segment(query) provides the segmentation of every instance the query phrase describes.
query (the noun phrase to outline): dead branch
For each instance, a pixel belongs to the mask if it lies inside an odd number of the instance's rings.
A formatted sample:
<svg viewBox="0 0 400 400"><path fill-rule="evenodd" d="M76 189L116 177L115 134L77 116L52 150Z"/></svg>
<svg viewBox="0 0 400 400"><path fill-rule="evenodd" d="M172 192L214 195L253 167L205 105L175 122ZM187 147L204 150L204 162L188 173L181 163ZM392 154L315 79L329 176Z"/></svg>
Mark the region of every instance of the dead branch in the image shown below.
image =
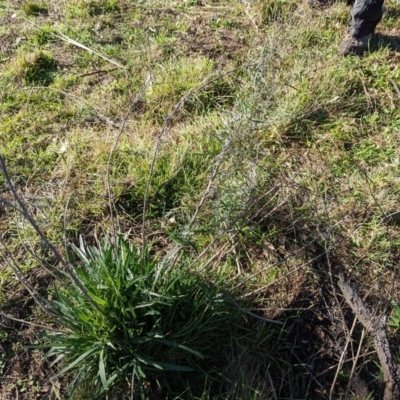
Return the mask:
<svg viewBox="0 0 400 400"><path fill-rule="evenodd" d="M222 77L232 74L237 69L235 68L225 72L222 74L219 73L205 79L200 86L195 89L188 91L174 106L171 112L165 118L163 126L157 135L154 150L146 183L143 205L142 220L142 243L144 247L146 243L145 227L148 199L151 183L158 154L160 150L162 139L168 130L170 125L177 113L187 101L190 98L203 90L211 84ZM215 178L223 158L229 147L229 140L224 146L221 152L217 157L216 162L213 169L206 189L196 208L195 212L189 223L188 228L191 228L200 210L211 190L211 185Z"/></svg>
<svg viewBox="0 0 400 400"><path fill-rule="evenodd" d="M111 163L114 153L121 138L124 132L130 115L133 111L135 107L141 99L145 91L150 83L150 79L151 75L149 75L144 84L136 95L131 103L125 116L123 120L118 133L109 154L106 170L106 176L108 199L109 207L111 224L113 236L113 244L116 240L116 227L113 210L113 202L111 184Z"/></svg>
<svg viewBox="0 0 400 400"><path fill-rule="evenodd" d="M102 74L106 74L114 71L119 69L116 66L115 68L107 69L96 70L94 71L89 72L76 76L75 81L75 82L79 79L83 78L84 77L96 75Z"/></svg>
<svg viewBox="0 0 400 400"><path fill-rule="evenodd" d="M75 285L80 289L83 294L93 305L100 313L104 315L104 312L92 298L76 274L74 269L61 255L57 249L47 238L36 221L28 211L26 205L19 196L9 176L4 157L0 153L0 170L4 177L6 183L12 195L19 207L19 212L30 224L42 241L46 244L53 254L55 258L68 274ZM24 285L38 304L48 313L51 312L43 305L41 296L34 296L29 284L21 270L19 268L18 263L14 263L15 267L14 272L17 271L17 275L19 279Z"/></svg>
<svg viewBox="0 0 400 400"><path fill-rule="evenodd" d="M398 86L394 80L390 78L389 80L393 86L394 88L394 89L399 97L400 99L400 90Z"/></svg>
<svg viewBox="0 0 400 400"><path fill-rule="evenodd" d="M345 300L368 333L372 335L374 342L374 346L378 356L383 372L385 387L383 400L395 400L400 398L400 368L396 363L390 349L386 331L385 316L379 317L374 317L364 304L362 300L348 282L345 281L343 275L339 275L338 285L341 290Z"/></svg>

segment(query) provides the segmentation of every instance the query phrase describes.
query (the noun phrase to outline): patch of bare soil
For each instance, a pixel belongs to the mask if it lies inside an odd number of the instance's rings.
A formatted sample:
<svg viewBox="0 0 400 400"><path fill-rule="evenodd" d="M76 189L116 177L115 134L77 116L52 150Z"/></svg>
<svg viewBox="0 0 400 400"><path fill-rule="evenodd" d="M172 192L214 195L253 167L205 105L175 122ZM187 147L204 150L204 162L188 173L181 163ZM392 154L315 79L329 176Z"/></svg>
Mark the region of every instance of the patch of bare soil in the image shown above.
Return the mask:
<svg viewBox="0 0 400 400"><path fill-rule="evenodd" d="M4 34L0 35L0 57L1 57L10 52L15 50L18 46L25 38L21 33L20 28L16 22L16 20L10 12L0 17L0 26L5 27L9 27L5 30Z"/></svg>
<svg viewBox="0 0 400 400"><path fill-rule="evenodd" d="M40 337L46 329L51 331L52 327L47 325L45 316L37 307L29 294L17 281L12 287L11 283L6 289L9 294L7 302L2 304L0 311L0 400L18 400L56 399L60 392L61 385L59 380L52 380L51 376L57 372L49 363L44 361L45 351L31 347L39 343ZM36 270L29 278L31 285L41 291L49 285L48 275ZM4 265L4 260L0 260L1 264Z"/></svg>
<svg viewBox="0 0 400 400"><path fill-rule="evenodd" d="M18 42L18 35L15 31L12 31L8 32L4 35L0 37L0 55L11 51L14 49Z"/></svg>
<svg viewBox="0 0 400 400"><path fill-rule="evenodd" d="M296 392L301 394L300 398L325 399L330 395L334 398L360 399L373 398L380 399L384 398L385 385L372 333L365 329L345 300L338 283L339 269L338 264L330 266L323 257L308 273L308 280L294 274L284 285L291 294L292 302L283 304L285 309L281 314L287 321L294 320L287 342L293 346L288 357L293 365L293 374L297 377L292 383L297 386ZM378 286L366 287L360 278L350 280L352 287L357 291L374 318L389 314L388 299L393 298L393 294L388 297L389 280L383 276ZM388 330L390 347L393 354L397 354L398 343L394 343ZM392 284L392 290L398 293L398 284ZM266 299L274 295L272 286ZM277 376L273 378L278 382L281 377ZM332 279L328 278L327 273L331 275ZM303 375L303 380L297 379Z"/></svg>
<svg viewBox="0 0 400 400"><path fill-rule="evenodd" d="M296 398L313 399L326 399L331 391L334 399L351 394L351 399L365 399L371 392L378 393L381 389L378 383L373 382L379 372L376 367L372 372L370 365L363 364L370 360L374 350L368 344L363 346L361 354L356 357L357 348L347 342L347 335L352 326L354 318L351 312L343 303L341 296L337 294L330 284L322 280L316 290L307 290L307 283L302 279L298 283L297 297L293 298L291 304L285 304L286 311L281 312L286 321L294 320L293 324L290 328L287 339L291 346L287 355L287 359L292 366L286 379L290 379L290 391L292 396L296 393ZM279 372L272 377L277 391L278 398L288 398L287 386L283 382L283 375ZM359 326L355 326L352 335L353 339L359 339L362 331ZM291 284L292 290L296 285L297 278L293 277Z"/></svg>
<svg viewBox="0 0 400 400"><path fill-rule="evenodd" d="M44 352L40 350L35 350L29 347L38 343L39 336L41 329L23 321L30 318L23 311L18 313L20 318L5 312L0 315L0 364L1 368L0 391L0 400L10 400L19 399L23 400L44 399L52 399L60 390L60 384L57 380L53 381L49 377L56 373L47 362L43 362ZM20 310L27 310L30 306L23 306ZM17 308L18 307L13 307L13 311Z"/></svg>
<svg viewBox="0 0 400 400"><path fill-rule="evenodd" d="M214 28L213 26L218 25L225 17L224 15L220 16L215 14L209 15L200 15L192 18L189 29L185 32L179 33L179 42L180 52L186 54L193 54L205 56L224 64L226 64L231 61L240 62L249 50L245 38L248 38L248 32L250 25L242 21L240 30L223 27ZM229 22L224 23L229 24Z"/></svg>
<svg viewBox="0 0 400 400"><path fill-rule="evenodd" d="M189 11L185 12L169 8L153 8L148 10L146 18L156 21L164 20L182 20L188 28L180 32L175 32L174 54L187 56L192 55L201 55L217 61L223 66L231 62L240 63L249 50L247 41L249 40L251 30L253 26L246 16L240 15L235 15L233 8L221 7L206 7L201 5L197 7L191 7Z"/></svg>

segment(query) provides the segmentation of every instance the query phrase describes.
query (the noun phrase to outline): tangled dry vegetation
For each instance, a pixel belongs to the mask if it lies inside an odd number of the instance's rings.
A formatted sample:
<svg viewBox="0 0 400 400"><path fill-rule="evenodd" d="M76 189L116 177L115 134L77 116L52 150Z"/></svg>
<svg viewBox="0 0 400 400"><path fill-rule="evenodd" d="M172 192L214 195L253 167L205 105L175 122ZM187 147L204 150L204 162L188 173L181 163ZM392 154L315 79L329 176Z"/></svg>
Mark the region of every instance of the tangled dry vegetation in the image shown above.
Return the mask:
<svg viewBox="0 0 400 400"><path fill-rule="evenodd" d="M400 315L399 260L400 228L386 215L399 210L400 113L400 5L391 0L375 41L365 57L338 58L336 49L346 30L348 6L341 0L313 10L305 0L263 0L251 6L238 1L164 1L92 0L34 1L4 0L0 5L0 148L3 172L0 176L0 399L128 399L139 398L162 399L396 399Z"/></svg>

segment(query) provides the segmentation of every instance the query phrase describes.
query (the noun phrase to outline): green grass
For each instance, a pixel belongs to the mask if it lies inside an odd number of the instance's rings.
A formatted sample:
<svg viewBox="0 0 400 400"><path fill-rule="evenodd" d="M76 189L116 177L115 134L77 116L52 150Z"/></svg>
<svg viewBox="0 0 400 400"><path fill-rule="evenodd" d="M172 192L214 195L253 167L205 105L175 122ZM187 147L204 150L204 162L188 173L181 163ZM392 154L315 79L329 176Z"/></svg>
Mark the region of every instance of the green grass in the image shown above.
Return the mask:
<svg viewBox="0 0 400 400"><path fill-rule="evenodd" d="M258 358L258 374L262 374L274 360L277 349L261 352L260 339L265 345L276 333L273 328L265 327L252 331L257 325L246 322L246 314L231 301L230 296L234 295L224 283L224 276L220 272L216 282L210 282L207 277L190 269L190 259L181 261L175 266L151 257L151 248L141 249L133 246L120 236L114 246L107 241L96 247L82 246L74 251L79 257L74 267L91 300L72 283L66 282L56 285L55 298L49 307L60 327L60 332L47 335L44 347L50 349L46 356L63 367L54 377L68 373L73 373L72 393L79 384L95 397L105 393L122 391L131 380L134 386L129 389L141 396L154 396L161 397L189 392L198 397L205 391L212 397L255 392L262 389L257 377L244 377L247 373L238 362L237 357Z"/></svg>
<svg viewBox="0 0 400 400"><path fill-rule="evenodd" d="M341 1L321 9L310 9L305 1L263 1L251 7L239 2L157 1L147 2L80 1L5 3L0 7L0 25L11 29L0 28L0 147L16 190L47 237L63 251L82 237L89 243L98 243L112 231L129 232L127 242L116 250L145 248L152 241L148 276L159 261L173 253L179 258L170 275L162 277L167 282L181 276L183 286L170 286L179 292L200 278L207 294L213 291L206 278L212 279L247 301L253 311L267 318L287 318L288 324L277 340L279 351L272 356L267 385L261 389L250 360L266 354L253 340L267 328L255 326L250 341L238 348L235 327L230 338L235 355L223 354L245 365L245 369L220 372L221 382L228 382L235 373L243 378L236 385L215 386L204 371L195 385L188 385L184 373L146 371L146 381L168 380L175 397L179 398L225 398L287 398L310 395L320 398L318 386L329 392L338 356L325 350L339 345L329 340L334 323L332 315L341 315L332 296L339 271L351 277L372 308L382 296L386 304L400 299L397 285L398 227L385 224L385 214L398 210L400 121L399 102L400 71L398 65L399 7L395 1L387 1L389 11L378 28L381 36L364 57L339 58L336 50L347 29L348 7ZM5 206L0 207L1 244L1 305L6 309L13 292L23 291L12 278L4 248L8 250L34 286L43 260L56 265L53 255L10 203L15 204L1 174L0 187ZM95 358L79 366L99 393L107 387L107 380L121 367L118 355L112 354L107 368L104 353L112 348L99 346ZM71 343L61 349L71 363L108 333L108 328L89 337L83 348L70 353ZM86 311L103 327L111 323L82 299ZM56 296L49 278L40 282L41 294L51 299ZM315 367L318 385L305 367L317 353L323 362ZM117 389L129 391L132 371L119 375ZM150 359L169 363L168 346L153 352ZM202 302L189 290L188 311L196 313ZM89 276L80 277L99 299L107 302ZM366 375L372 382L374 355L364 357ZM346 371L335 391L339 399L349 382ZM59 287L60 302L80 293ZM189 352L182 358L196 366L202 360ZM310 339L307 335L308 320L317 334ZM369 384L370 391L379 393L379 381ZM390 310L377 305L376 313L389 315ZM116 302L115 313L130 307ZM3 391L0 397L16 397L16 393ZM311 383L303 394L302 378ZM202 343L190 347L201 353ZM250 326L236 322L236 326L247 330ZM325 313L326 307L334 307L335 313ZM104 367L98 373L102 353ZM160 291L169 289L157 282ZM198 330L207 334L208 326Z"/></svg>
<svg viewBox="0 0 400 400"><path fill-rule="evenodd" d="M42 14L48 14L48 9L44 2L40 2L26 1L23 6L22 9L28 17L29 16L36 16Z"/></svg>

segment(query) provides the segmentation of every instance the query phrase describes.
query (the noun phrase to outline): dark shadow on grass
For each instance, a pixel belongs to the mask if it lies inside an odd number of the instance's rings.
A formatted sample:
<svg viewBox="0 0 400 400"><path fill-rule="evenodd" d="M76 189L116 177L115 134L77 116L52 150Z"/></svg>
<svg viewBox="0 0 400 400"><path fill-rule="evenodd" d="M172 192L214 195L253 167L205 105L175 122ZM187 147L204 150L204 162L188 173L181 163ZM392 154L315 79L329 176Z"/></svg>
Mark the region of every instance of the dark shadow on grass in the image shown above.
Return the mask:
<svg viewBox="0 0 400 400"><path fill-rule="evenodd" d="M384 48L387 48L397 53L400 53L400 36L388 35L377 33L374 38L373 43L371 43L370 53L371 52L373 52L378 51Z"/></svg>

